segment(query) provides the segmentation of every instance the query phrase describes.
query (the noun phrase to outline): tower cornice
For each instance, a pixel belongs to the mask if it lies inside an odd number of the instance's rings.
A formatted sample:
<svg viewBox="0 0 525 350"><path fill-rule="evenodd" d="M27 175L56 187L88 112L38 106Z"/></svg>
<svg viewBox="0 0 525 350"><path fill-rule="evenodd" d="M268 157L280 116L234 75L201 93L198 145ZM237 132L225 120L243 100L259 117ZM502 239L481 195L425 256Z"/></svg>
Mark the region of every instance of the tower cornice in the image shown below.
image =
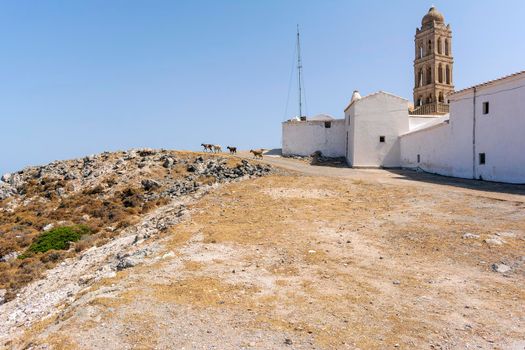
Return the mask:
<svg viewBox="0 0 525 350"><path fill-rule="evenodd" d="M452 64L454 61L453 57L441 54L433 54L435 53L428 55L421 58L417 58L413 60L414 65L419 65L417 64L425 63L428 61L434 60L438 62L444 62Z"/></svg>

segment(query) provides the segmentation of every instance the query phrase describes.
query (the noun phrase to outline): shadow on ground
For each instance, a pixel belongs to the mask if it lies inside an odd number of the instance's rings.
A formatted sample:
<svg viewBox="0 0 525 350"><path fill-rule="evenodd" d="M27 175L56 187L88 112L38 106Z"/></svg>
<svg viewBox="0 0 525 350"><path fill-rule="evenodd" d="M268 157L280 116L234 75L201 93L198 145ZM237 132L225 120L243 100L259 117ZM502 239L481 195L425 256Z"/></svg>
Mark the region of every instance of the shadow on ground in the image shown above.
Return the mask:
<svg viewBox="0 0 525 350"><path fill-rule="evenodd" d="M314 157L310 163L313 166L333 167L340 168L349 168L346 162L345 158L332 158L325 160L317 160Z"/></svg>
<svg viewBox="0 0 525 350"><path fill-rule="evenodd" d="M273 156L282 156L282 149L278 148L274 148L276 149L271 149L264 152L264 155Z"/></svg>
<svg viewBox="0 0 525 350"><path fill-rule="evenodd" d="M315 166L333 167L342 168L348 168L345 157L325 157L319 151L314 153L309 157L303 157L299 156L295 157L290 157L290 158L303 160L308 161L310 165ZM264 152L264 156L278 156L283 157L282 153L282 149L278 148L272 149ZM287 156L283 158L288 158Z"/></svg>
<svg viewBox="0 0 525 350"><path fill-rule="evenodd" d="M525 185L519 184L512 184L492 182L478 180L457 178L417 171L404 169L385 169L390 172L398 175L401 180L420 181L429 183L446 185L475 190L492 192L505 193L519 195L525 195Z"/></svg>

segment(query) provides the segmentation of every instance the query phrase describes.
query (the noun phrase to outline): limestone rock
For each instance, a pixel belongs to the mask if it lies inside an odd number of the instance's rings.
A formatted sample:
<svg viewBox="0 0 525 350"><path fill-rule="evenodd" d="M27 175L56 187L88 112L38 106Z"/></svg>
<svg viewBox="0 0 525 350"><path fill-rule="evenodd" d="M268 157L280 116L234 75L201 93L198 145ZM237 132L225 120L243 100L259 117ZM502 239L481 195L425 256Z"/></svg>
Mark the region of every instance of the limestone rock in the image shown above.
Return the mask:
<svg viewBox="0 0 525 350"><path fill-rule="evenodd" d="M166 157L164 160L163 165L164 168L171 169L175 163L175 161L174 159L170 157Z"/></svg>
<svg viewBox="0 0 525 350"><path fill-rule="evenodd" d="M3 200L13 196L17 194L17 192L15 188L14 188L10 185L4 182L0 182L0 200Z"/></svg>
<svg viewBox="0 0 525 350"><path fill-rule="evenodd" d="M19 254L18 252L11 252L7 254L4 254L6 255L0 257L0 262L7 262L13 260L17 258Z"/></svg>
<svg viewBox="0 0 525 350"><path fill-rule="evenodd" d="M5 301L5 296L7 292L5 289L0 289L0 305L4 303Z"/></svg>
<svg viewBox="0 0 525 350"><path fill-rule="evenodd" d="M117 271L119 271L132 267L136 265L134 261L131 259L126 257L119 260L116 266Z"/></svg>
<svg viewBox="0 0 525 350"><path fill-rule="evenodd" d="M493 236L490 238L488 238L483 241L489 245L494 246L496 246L502 245L506 242L499 237L497 236Z"/></svg>
<svg viewBox="0 0 525 350"><path fill-rule="evenodd" d="M496 263L491 265L492 269L494 272L503 273L503 274L508 272L511 271L511 267L505 264L501 263Z"/></svg>
<svg viewBox="0 0 525 350"><path fill-rule="evenodd" d="M145 179L141 181L142 187L143 185L144 190L149 191L159 188L160 186L159 182L156 181L151 179Z"/></svg>

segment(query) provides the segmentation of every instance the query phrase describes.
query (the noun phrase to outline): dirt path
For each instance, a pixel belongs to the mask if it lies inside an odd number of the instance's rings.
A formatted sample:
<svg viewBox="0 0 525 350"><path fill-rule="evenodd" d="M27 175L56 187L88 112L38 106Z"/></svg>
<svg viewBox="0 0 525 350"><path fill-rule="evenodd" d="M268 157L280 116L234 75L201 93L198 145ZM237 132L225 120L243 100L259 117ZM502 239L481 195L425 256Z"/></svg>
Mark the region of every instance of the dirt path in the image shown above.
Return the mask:
<svg viewBox="0 0 525 350"><path fill-rule="evenodd" d="M402 169L356 169L343 167L317 166L312 166L305 161L277 156L265 156L263 162L285 169L306 175L313 176L342 177L352 179L404 186L414 186L420 188L427 188L431 190L439 188L446 188L447 191L458 191L465 194L474 195L497 199L521 202L525 202L525 185L516 185L473 180L448 177ZM240 156L244 158L252 158L249 154L240 152Z"/></svg>
<svg viewBox="0 0 525 350"><path fill-rule="evenodd" d="M144 264L118 272L115 277L97 283L73 298L59 315L35 325L21 338L11 343L11 347L91 349L112 348L135 349L390 349L523 349L525 345L525 201L521 187L456 180L423 174L384 171L313 167L298 161L267 157L265 161L299 173L278 174L254 180L226 185L190 206L188 217L155 241L158 253L148 258Z"/></svg>

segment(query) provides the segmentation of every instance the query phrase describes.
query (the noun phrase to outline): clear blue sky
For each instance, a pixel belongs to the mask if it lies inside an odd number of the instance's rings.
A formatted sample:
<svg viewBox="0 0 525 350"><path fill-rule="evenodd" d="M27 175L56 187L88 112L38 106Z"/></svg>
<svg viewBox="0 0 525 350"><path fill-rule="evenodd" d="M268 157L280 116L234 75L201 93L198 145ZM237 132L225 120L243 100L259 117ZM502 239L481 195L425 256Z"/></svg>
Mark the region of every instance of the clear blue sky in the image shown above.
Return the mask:
<svg viewBox="0 0 525 350"><path fill-rule="evenodd" d="M199 150L201 142L237 145L241 148L279 147L293 56L296 24L301 25L305 81L309 114L327 113L341 117L353 90L358 89L364 94L384 90L411 99L413 76L413 39L416 28L432 3L424 1L304 1L287 0L243 1L196 0L178 1L144 0L0 1L0 127L0 174L27 166L104 151L143 147ZM453 30L454 77L456 89L525 69L525 0L490 0L435 1ZM293 92L287 118L297 114Z"/></svg>

